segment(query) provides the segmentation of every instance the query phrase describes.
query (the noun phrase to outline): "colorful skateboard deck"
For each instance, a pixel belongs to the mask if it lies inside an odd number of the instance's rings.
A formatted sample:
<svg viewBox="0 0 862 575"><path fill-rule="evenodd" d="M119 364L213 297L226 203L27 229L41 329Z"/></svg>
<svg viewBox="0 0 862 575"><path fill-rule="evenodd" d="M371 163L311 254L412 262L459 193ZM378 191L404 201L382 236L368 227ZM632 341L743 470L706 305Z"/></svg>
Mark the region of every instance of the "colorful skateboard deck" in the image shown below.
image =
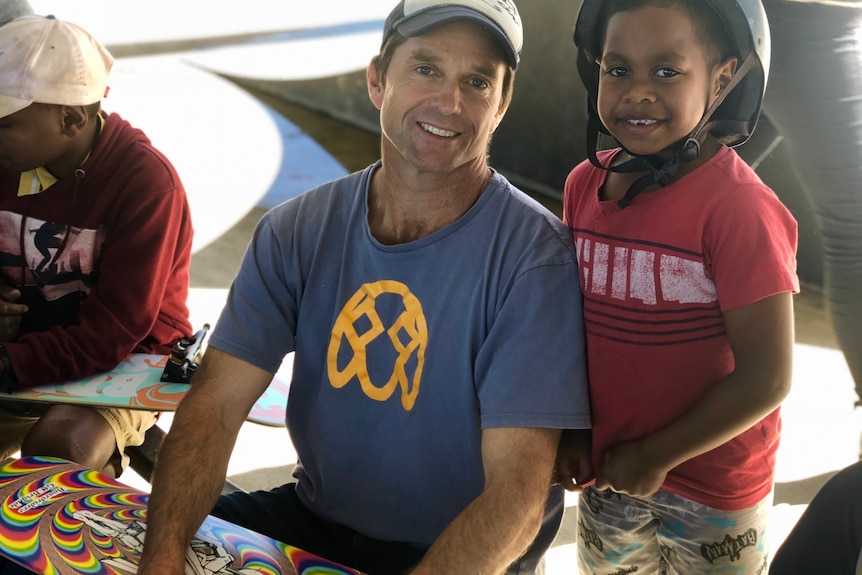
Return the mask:
<svg viewBox="0 0 862 575"><path fill-rule="evenodd" d="M190 384L163 382L161 377L169 356L165 355L133 353L112 370L79 380L20 389L8 394L0 394L0 400L52 403L67 403L103 407L117 407L158 411L175 411L179 402L188 390ZM287 379L277 374L264 394L257 400L247 419L260 424L279 427L285 425L285 413L288 390Z"/></svg>
<svg viewBox="0 0 862 575"><path fill-rule="evenodd" d="M0 467L0 554L27 569L42 575L78 575L82 573L100 575L127 575L136 573L145 535L148 495L100 473L60 459L43 457L27 457L16 460L8 458ZM185 574L202 575L363 575L358 572L217 518L209 516L198 531L187 552Z"/></svg>

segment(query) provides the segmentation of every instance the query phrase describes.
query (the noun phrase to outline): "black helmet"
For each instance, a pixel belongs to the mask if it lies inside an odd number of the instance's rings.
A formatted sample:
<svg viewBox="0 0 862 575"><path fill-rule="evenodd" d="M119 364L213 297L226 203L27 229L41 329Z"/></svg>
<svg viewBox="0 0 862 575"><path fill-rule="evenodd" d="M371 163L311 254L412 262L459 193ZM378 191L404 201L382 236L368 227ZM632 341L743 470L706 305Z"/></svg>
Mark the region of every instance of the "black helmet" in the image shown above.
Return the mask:
<svg viewBox="0 0 862 575"><path fill-rule="evenodd" d="M696 158L705 131L724 144L731 147L744 143L753 132L758 120L765 91L769 68L771 46L768 22L761 0L701 0L719 16L739 60L737 70L733 78L671 161L658 163L654 160L645 163L654 176L646 185L656 182L663 186L669 182L682 162ZM578 15L574 33L574 42L578 50L577 63L579 74L588 94L588 110L589 116L587 149L594 164L598 165L595 156L598 132L609 133L598 117L597 106L599 67L595 60L601 53L602 33L600 19L603 15L603 6L610 0L584 0ZM644 168L644 162L640 162L640 167L630 167L630 171Z"/></svg>

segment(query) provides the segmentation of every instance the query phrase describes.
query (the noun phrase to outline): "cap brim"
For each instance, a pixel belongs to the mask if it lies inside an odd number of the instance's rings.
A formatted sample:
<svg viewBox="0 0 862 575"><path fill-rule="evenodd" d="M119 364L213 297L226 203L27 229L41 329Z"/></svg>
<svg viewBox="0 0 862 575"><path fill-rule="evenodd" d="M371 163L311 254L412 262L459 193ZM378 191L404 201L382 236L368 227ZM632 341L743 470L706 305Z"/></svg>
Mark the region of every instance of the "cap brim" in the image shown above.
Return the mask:
<svg viewBox="0 0 862 575"><path fill-rule="evenodd" d="M430 11L412 16L404 22L395 26L399 33L406 37L413 37L421 35L445 24L461 20L471 20L480 24L493 34L503 49L511 68L516 69L519 62L519 57L505 33L494 21L472 10L447 7L447 13L443 15Z"/></svg>
<svg viewBox="0 0 862 575"><path fill-rule="evenodd" d="M31 100L27 100L4 95L0 95L0 118L4 118L31 105L34 102Z"/></svg>

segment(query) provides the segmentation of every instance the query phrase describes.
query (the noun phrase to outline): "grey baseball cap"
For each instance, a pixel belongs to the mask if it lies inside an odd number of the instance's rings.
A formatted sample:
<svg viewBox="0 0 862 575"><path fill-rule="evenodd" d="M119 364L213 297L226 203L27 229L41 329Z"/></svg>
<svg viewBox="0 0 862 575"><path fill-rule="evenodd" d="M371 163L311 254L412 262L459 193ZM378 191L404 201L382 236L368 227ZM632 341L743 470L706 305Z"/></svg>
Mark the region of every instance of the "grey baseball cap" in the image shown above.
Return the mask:
<svg viewBox="0 0 862 575"><path fill-rule="evenodd" d="M32 8L27 0L2 0L0 3L0 26L14 19L24 15L30 15L34 13Z"/></svg>
<svg viewBox="0 0 862 575"><path fill-rule="evenodd" d="M405 37L413 37L421 35L441 25L458 20L472 20L482 25L492 33L502 46L512 69L517 68L523 43L523 30L520 16L513 0L460 0L450 1L428 0L402 0L386 19L383 35L383 44L395 30Z"/></svg>

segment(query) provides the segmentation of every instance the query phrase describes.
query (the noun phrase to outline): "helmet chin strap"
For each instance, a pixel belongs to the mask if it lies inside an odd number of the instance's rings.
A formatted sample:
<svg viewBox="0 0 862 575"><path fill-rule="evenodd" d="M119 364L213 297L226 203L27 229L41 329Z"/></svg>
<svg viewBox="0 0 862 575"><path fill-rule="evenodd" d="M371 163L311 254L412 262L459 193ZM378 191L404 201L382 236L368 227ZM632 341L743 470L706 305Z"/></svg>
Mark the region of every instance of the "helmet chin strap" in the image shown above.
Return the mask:
<svg viewBox="0 0 862 575"><path fill-rule="evenodd" d="M632 183L623 197L617 203L622 210L628 207L637 195L652 185L657 184L662 187L668 185L677 174L681 165L696 159L713 123L710 118L731 91L742 79L755 63L754 54L749 54L728 83L721 91L705 112L696 127L683 139L669 148L674 150L669 159L667 152L649 155L640 155L633 153L622 147L623 151L632 158L615 166L608 167L601 165L596 156L596 144L601 124L597 113L589 113L587 129L587 147L591 163L600 168L619 173L649 172Z"/></svg>
<svg viewBox="0 0 862 575"><path fill-rule="evenodd" d="M702 140L698 139L705 137L705 133L699 134L692 132L681 145L677 145L671 158L667 161L666 156L658 154L652 155L636 155L623 148L624 152L633 157L632 158L616 166L609 167L610 171L622 173L639 172L646 170L649 172L631 184L623 197L617 203L621 209L628 207L636 196L653 184L657 184L662 187L668 185L674 178L682 164L696 159L699 155Z"/></svg>

